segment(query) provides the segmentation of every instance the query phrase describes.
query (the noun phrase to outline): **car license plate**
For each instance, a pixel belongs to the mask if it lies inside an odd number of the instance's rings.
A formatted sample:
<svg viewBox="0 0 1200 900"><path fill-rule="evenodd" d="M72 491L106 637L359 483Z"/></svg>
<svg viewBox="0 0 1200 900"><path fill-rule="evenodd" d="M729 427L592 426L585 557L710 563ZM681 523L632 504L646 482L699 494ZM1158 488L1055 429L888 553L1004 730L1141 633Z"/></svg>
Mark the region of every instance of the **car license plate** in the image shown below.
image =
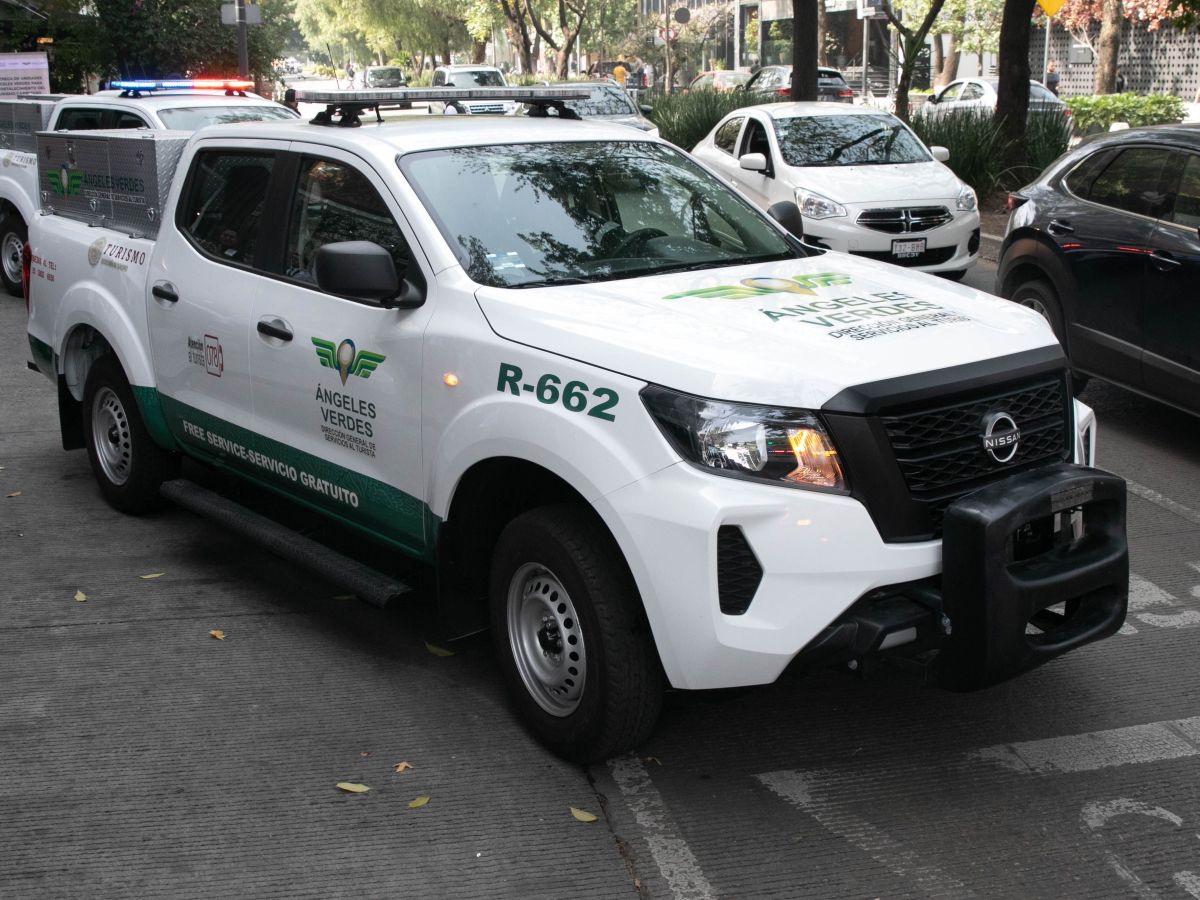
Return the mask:
<svg viewBox="0 0 1200 900"><path fill-rule="evenodd" d="M892 255L897 258L913 258L918 256L925 252L926 248L926 239L914 239L910 240L894 240L892 243Z"/></svg>

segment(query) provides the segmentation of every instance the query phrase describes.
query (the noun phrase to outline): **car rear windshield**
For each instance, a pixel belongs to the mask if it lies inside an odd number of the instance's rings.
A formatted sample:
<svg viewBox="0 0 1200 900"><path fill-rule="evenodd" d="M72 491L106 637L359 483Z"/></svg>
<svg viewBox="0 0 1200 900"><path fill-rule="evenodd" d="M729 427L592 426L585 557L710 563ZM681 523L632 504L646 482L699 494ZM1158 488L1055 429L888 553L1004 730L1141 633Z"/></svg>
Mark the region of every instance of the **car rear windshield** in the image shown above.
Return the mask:
<svg viewBox="0 0 1200 900"><path fill-rule="evenodd" d="M869 115L814 115L775 120L775 129L784 160L790 166L842 166L925 162L931 159L926 149L903 123L891 116Z"/></svg>
<svg viewBox="0 0 1200 900"><path fill-rule="evenodd" d="M506 287L586 283L676 271L797 257L803 254L747 202L679 152L655 143L622 141L509 145L459 148L422 152L401 157L399 164L471 278L479 284Z"/></svg>
<svg viewBox="0 0 1200 900"><path fill-rule="evenodd" d="M255 121L273 121L290 120L296 117L292 111L284 107L265 104L242 104L244 105L184 107L164 108L158 110L158 114L167 128L172 129L192 131L208 125Z"/></svg>
<svg viewBox="0 0 1200 900"><path fill-rule="evenodd" d="M404 83L405 79L403 71L399 68L375 68L367 70L366 76L368 85L396 86Z"/></svg>
<svg viewBox="0 0 1200 900"><path fill-rule="evenodd" d="M505 83L501 74L497 71L482 70L484 71L464 71L447 73L447 85L461 88L484 87L504 87Z"/></svg>

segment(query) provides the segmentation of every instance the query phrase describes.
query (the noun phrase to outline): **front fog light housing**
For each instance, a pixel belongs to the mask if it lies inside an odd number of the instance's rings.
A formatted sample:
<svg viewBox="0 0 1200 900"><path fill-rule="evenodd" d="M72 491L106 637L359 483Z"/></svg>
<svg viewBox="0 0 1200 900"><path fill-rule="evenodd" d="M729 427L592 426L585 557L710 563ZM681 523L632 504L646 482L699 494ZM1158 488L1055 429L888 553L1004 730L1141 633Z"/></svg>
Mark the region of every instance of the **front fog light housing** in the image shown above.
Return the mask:
<svg viewBox="0 0 1200 900"><path fill-rule="evenodd" d="M848 213L844 206L832 200L814 192L802 189L796 189L796 201L803 216L811 219L818 220L835 217L845 217Z"/></svg>
<svg viewBox="0 0 1200 900"><path fill-rule="evenodd" d="M960 191L956 201L956 209L962 211L973 211L977 209L978 205L977 197L973 189L969 186L964 184Z"/></svg>
<svg viewBox="0 0 1200 900"><path fill-rule="evenodd" d="M686 461L718 474L772 481L794 487L846 493L846 483L836 449L819 418L811 411L731 403L687 395L652 385L641 391L643 402L672 445Z"/></svg>

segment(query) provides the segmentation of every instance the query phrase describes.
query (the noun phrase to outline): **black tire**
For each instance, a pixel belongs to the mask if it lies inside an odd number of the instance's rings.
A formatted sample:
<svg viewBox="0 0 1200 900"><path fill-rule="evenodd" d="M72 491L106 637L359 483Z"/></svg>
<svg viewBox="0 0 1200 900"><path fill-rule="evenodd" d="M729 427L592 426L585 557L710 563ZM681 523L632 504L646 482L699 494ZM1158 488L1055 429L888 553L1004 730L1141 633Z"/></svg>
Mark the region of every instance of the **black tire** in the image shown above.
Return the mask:
<svg viewBox="0 0 1200 900"><path fill-rule="evenodd" d="M131 514L146 513L162 507L164 502L159 493L160 484L178 474L179 458L155 444L146 430L131 389L116 357L110 354L95 360L88 374L83 395L83 415L84 437L91 466L102 494L108 503L119 511Z"/></svg>
<svg viewBox="0 0 1200 900"><path fill-rule="evenodd" d="M12 296L23 297L23 291L21 274L22 268L22 252L27 240L27 225L17 212L10 212L0 220L0 278L6 291Z"/></svg>
<svg viewBox="0 0 1200 900"><path fill-rule="evenodd" d="M1010 293L1011 300L1039 312L1047 320L1060 344L1066 349L1065 328L1061 304L1056 291L1050 281L1040 278L1031 278L1016 285ZM1084 390L1088 383L1088 376L1072 371L1072 392L1076 397Z"/></svg>
<svg viewBox="0 0 1200 900"><path fill-rule="evenodd" d="M501 534L493 555L490 584L491 619L497 656L514 705L528 730L553 752L570 761L586 765L631 750L650 734L661 712L665 681L634 581L612 538L588 510L572 504L537 508L514 519Z"/></svg>

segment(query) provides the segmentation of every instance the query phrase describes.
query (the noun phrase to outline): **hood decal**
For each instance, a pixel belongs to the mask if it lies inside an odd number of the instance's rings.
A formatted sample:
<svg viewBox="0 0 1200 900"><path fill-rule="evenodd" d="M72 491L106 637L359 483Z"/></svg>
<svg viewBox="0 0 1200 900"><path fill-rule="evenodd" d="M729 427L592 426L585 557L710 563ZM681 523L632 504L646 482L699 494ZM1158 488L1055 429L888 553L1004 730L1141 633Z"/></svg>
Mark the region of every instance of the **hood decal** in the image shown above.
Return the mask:
<svg viewBox="0 0 1200 900"><path fill-rule="evenodd" d="M787 277L769 276L754 276L743 278L737 285L720 285L665 295L663 299L699 298L704 299L745 299L778 293L788 293L815 296L814 288L847 284L851 283L851 277L841 273L828 272Z"/></svg>

